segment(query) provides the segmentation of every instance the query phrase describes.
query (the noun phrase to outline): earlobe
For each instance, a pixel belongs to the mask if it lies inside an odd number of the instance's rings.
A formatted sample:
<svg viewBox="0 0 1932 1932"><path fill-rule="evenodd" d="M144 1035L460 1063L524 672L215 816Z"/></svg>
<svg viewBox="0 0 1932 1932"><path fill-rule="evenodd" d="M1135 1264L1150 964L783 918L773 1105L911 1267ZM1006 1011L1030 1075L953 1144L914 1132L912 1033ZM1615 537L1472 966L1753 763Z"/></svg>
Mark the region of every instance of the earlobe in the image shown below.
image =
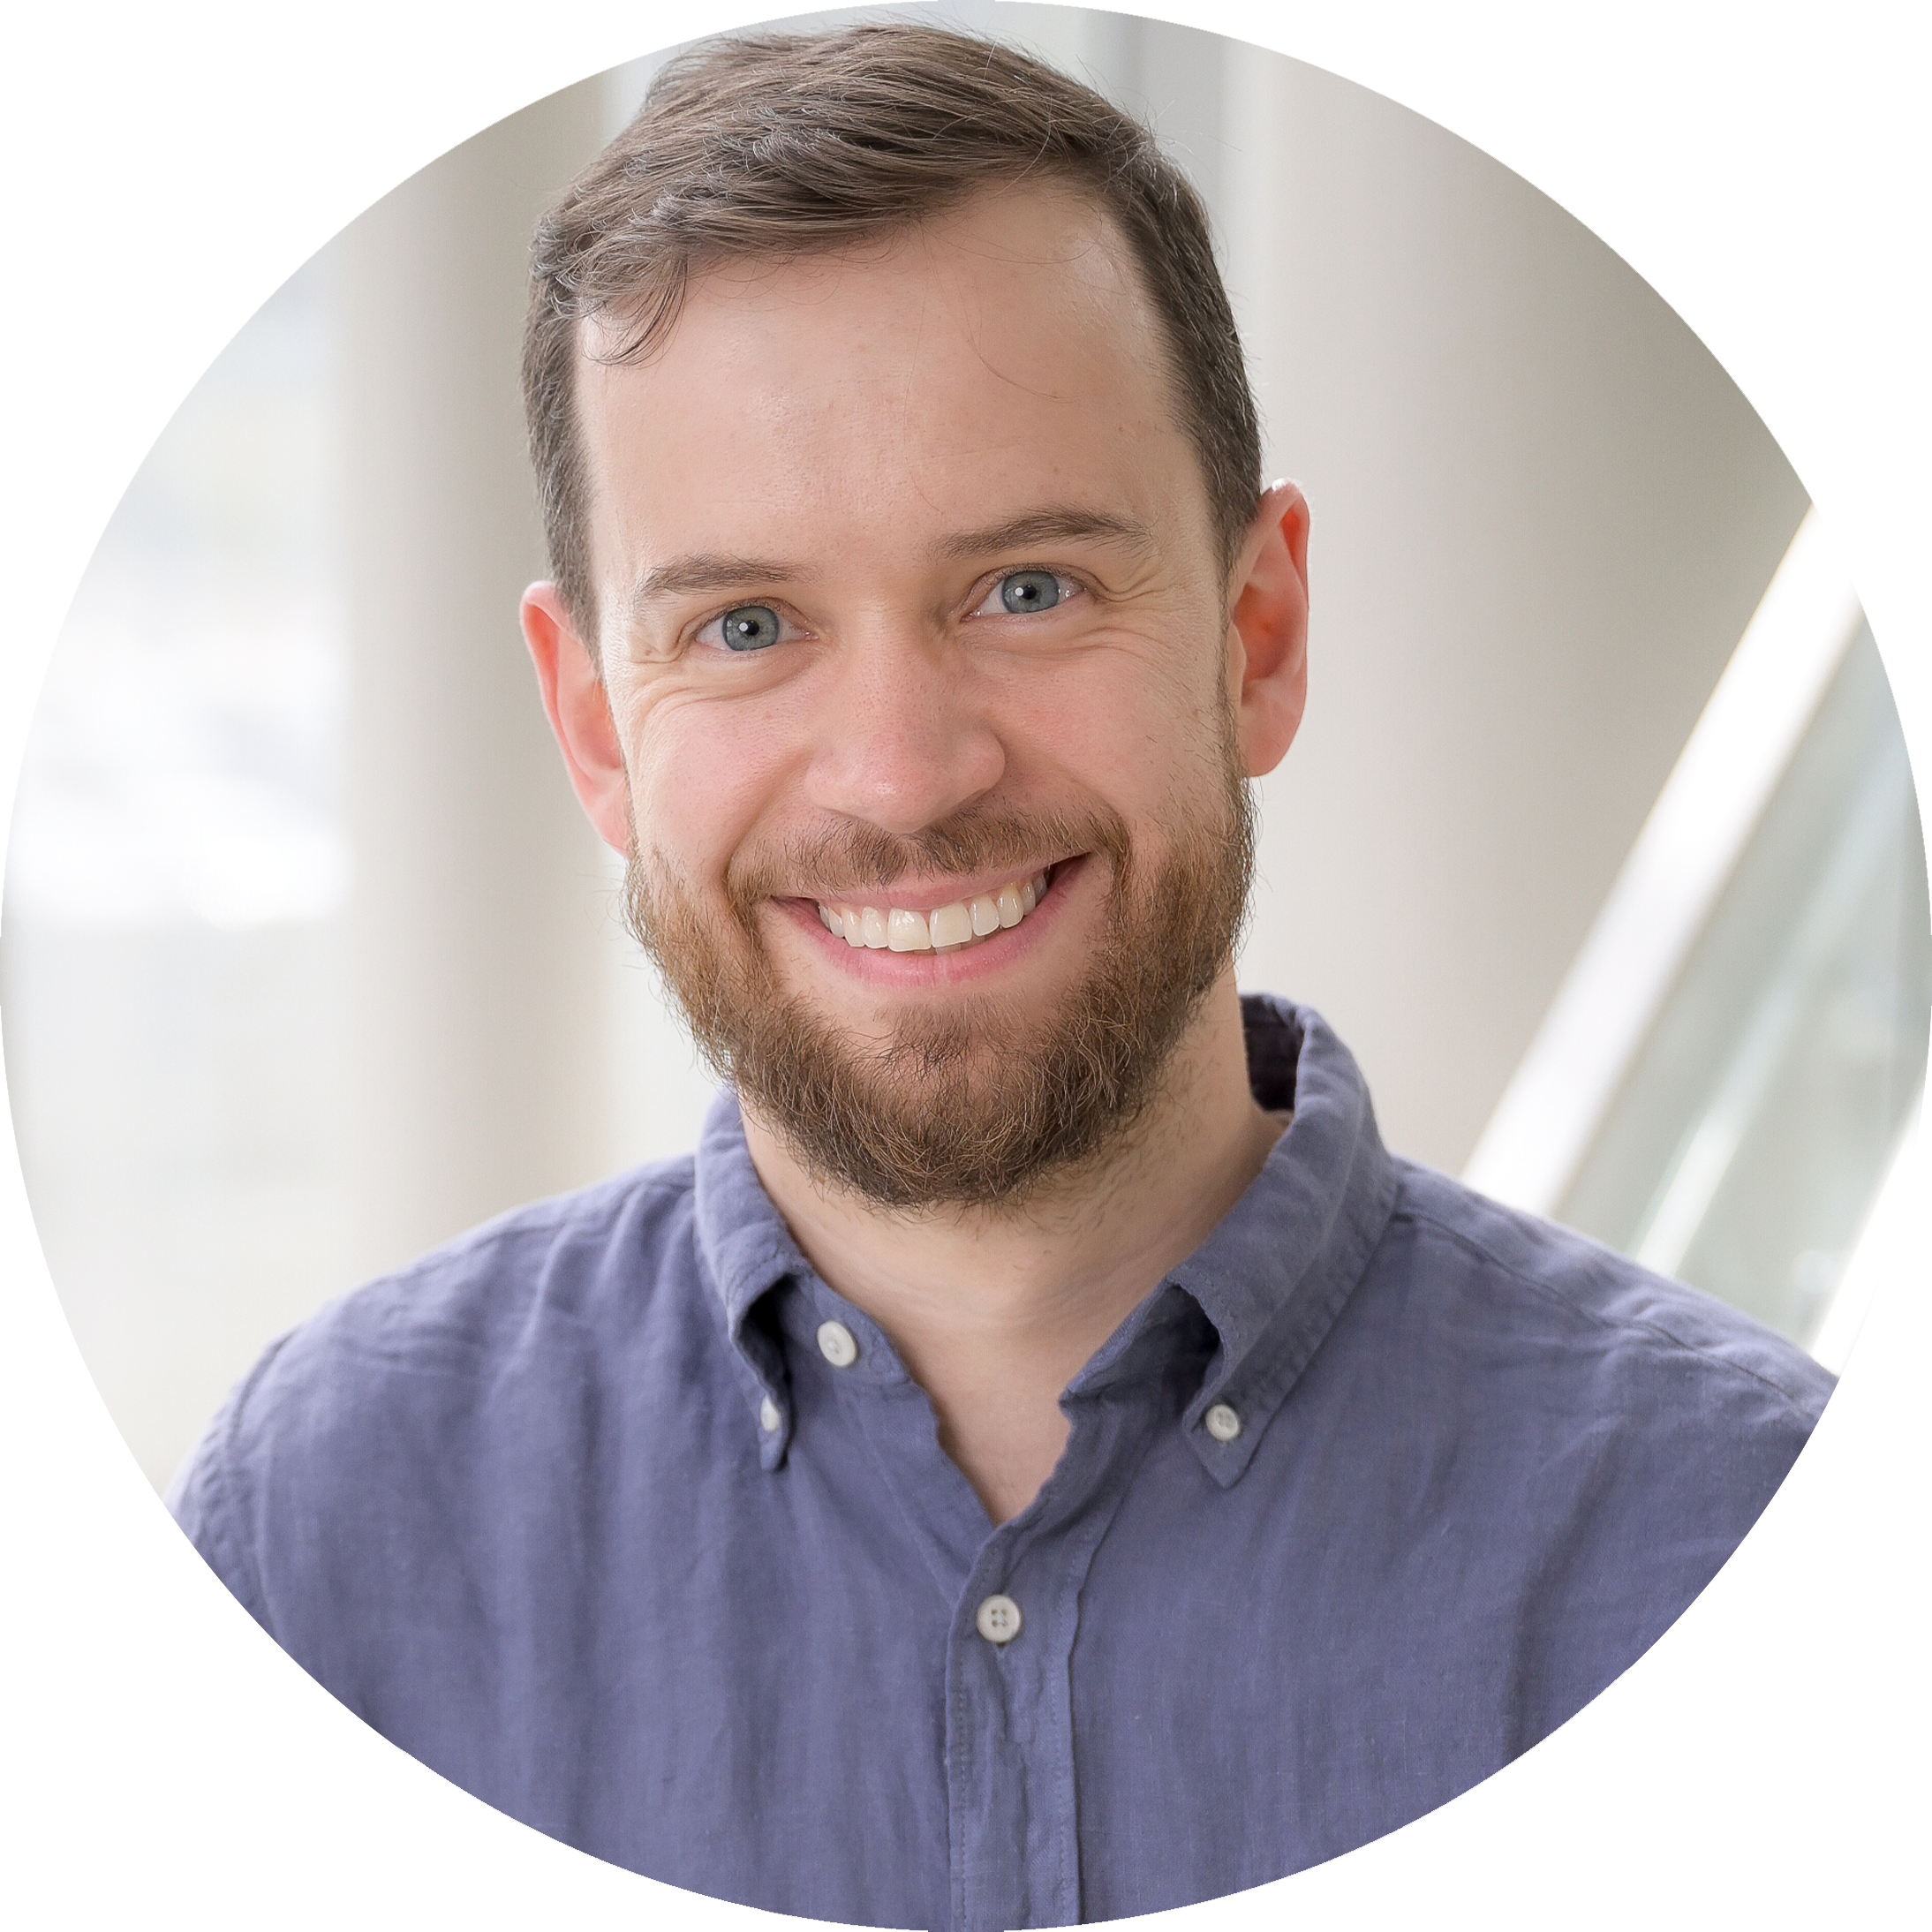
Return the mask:
<svg viewBox="0 0 1932 1932"><path fill-rule="evenodd" d="M600 835L617 852L628 850L630 836L628 781L622 745L598 669L554 583L539 582L525 591L520 611L522 629L537 677L544 707L576 794Z"/></svg>
<svg viewBox="0 0 1932 1932"><path fill-rule="evenodd" d="M1264 492L1237 564L1228 630L1229 691L1235 706L1237 741L1248 775L1259 777L1272 770L1285 756L1299 728L1306 698L1308 613L1307 548L1309 511L1301 490L1292 483L1279 481Z"/></svg>

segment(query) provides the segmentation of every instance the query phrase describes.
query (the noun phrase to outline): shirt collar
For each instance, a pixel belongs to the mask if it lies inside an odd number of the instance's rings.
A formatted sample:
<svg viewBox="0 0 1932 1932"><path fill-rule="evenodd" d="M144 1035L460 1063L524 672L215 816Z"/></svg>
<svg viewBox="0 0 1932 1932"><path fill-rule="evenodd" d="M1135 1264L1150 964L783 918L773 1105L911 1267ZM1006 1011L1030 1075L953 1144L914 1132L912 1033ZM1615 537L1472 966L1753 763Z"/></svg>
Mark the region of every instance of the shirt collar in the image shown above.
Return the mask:
<svg viewBox="0 0 1932 1932"><path fill-rule="evenodd" d="M1380 1141L1367 1087L1351 1054L1315 1011L1264 994L1241 1000L1250 1081L1257 1101L1272 1111L1292 1107L1294 1116L1257 1178L1204 1243L1166 1278L1199 1304L1219 1339L1200 1389L1183 1414L1183 1428L1203 1463L1225 1488L1245 1472L1267 1424L1292 1389L1360 1279L1392 1212L1397 1188L1394 1168ZM1233 1409L1241 1426L1232 1440L1221 1441L1204 1426L1208 1412L1222 1404Z"/></svg>
<svg viewBox="0 0 1932 1932"><path fill-rule="evenodd" d="M810 1267L761 1183L749 1151L736 1096L729 1088L721 1091L707 1113L696 1154L693 1206L697 1246L702 1267L721 1307L743 1385L760 1432L762 1464L769 1470L782 1461L791 1427L788 1380L778 1342L765 1328L747 1319L760 1299L782 1280L808 1274Z"/></svg>
<svg viewBox="0 0 1932 1932"><path fill-rule="evenodd" d="M1294 1113L1257 1179L1197 1250L1174 1270L1074 1380L1068 1394L1097 1391L1144 1356L1136 1345L1165 1321L1176 1287L1200 1307L1219 1338L1202 1385L1182 1417L1189 1441L1218 1483L1231 1484L1246 1470L1261 1435L1339 1314L1386 1225L1395 1197L1395 1172L1380 1143L1367 1089L1352 1056L1314 1010L1266 995L1244 995L1241 1006L1251 1089L1261 1106ZM785 1368L775 1337L750 1316L761 1297L787 1278L809 1278L810 1268L758 1179L746 1143L736 1095L721 1092L705 1122L696 1159L694 1208L698 1249L732 1342L746 1397L760 1427L762 1461L774 1468L783 1458L791 1424ZM1224 1442L1206 1428L1206 1415L1219 1404L1234 1409L1241 1428Z"/></svg>

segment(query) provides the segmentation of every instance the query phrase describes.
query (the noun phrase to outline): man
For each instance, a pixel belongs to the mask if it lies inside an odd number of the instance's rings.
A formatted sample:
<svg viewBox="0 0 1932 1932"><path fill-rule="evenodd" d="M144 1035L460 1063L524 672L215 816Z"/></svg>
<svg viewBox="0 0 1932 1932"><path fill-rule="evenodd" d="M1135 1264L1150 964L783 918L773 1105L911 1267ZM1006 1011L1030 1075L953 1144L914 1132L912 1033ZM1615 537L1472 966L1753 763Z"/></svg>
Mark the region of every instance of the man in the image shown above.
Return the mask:
<svg viewBox="0 0 1932 1932"><path fill-rule="evenodd" d="M1261 487L1254 412L1199 203L1138 127L1085 90L1009 52L921 27L713 44L683 58L539 231L525 371L555 580L526 594L525 631L572 784L603 837L629 854L631 920L731 1089L685 1160L513 1214L339 1304L275 1347L217 1419L175 1494L179 1520L245 1604L317 1679L396 1742L492 1804L600 1856L703 1892L845 1922L982 1928L1113 1918L1221 1894L1334 1855L1441 1803L1548 1733L1636 1658L1715 1573L1791 1466L1830 1392L1821 1370L1737 1315L1384 1153L1358 1071L1313 1012L1236 993L1231 962L1251 870L1249 782L1288 752L1305 697L1308 511L1293 486Z"/></svg>

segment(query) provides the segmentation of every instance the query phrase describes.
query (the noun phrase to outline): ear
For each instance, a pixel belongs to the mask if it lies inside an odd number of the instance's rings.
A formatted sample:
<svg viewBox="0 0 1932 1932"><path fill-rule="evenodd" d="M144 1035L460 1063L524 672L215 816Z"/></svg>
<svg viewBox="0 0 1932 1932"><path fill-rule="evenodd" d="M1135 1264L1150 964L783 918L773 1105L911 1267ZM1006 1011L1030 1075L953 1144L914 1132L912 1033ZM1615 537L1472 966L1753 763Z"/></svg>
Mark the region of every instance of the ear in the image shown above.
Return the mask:
<svg viewBox="0 0 1932 1932"><path fill-rule="evenodd" d="M1284 480L1264 492L1231 576L1227 689L1235 706L1237 740L1247 774L1257 778L1272 771L1287 753L1301 723L1306 698L1308 609L1307 555L1309 510L1299 487Z"/></svg>
<svg viewBox="0 0 1932 1932"><path fill-rule="evenodd" d="M599 672L554 584L540 581L525 591L520 611L523 633L534 666L545 710L577 797L602 839L620 854L630 849L630 827L628 782L621 743Z"/></svg>

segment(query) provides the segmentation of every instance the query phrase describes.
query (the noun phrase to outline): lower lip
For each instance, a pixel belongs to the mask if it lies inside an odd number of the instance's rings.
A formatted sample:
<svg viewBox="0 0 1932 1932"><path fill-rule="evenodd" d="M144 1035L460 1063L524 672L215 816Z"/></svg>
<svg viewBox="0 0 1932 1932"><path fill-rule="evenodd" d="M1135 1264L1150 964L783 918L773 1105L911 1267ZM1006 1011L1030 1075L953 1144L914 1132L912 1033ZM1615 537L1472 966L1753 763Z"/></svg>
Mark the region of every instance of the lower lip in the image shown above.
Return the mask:
<svg viewBox="0 0 1932 1932"><path fill-rule="evenodd" d="M909 990L956 986L1005 970L1024 959L1060 921L1074 887L1086 873L1088 860L1084 855L1054 864L1047 892L1020 923L957 950L894 952L887 948L855 947L824 926L815 901L785 899L775 903L807 939L851 976L869 985Z"/></svg>

